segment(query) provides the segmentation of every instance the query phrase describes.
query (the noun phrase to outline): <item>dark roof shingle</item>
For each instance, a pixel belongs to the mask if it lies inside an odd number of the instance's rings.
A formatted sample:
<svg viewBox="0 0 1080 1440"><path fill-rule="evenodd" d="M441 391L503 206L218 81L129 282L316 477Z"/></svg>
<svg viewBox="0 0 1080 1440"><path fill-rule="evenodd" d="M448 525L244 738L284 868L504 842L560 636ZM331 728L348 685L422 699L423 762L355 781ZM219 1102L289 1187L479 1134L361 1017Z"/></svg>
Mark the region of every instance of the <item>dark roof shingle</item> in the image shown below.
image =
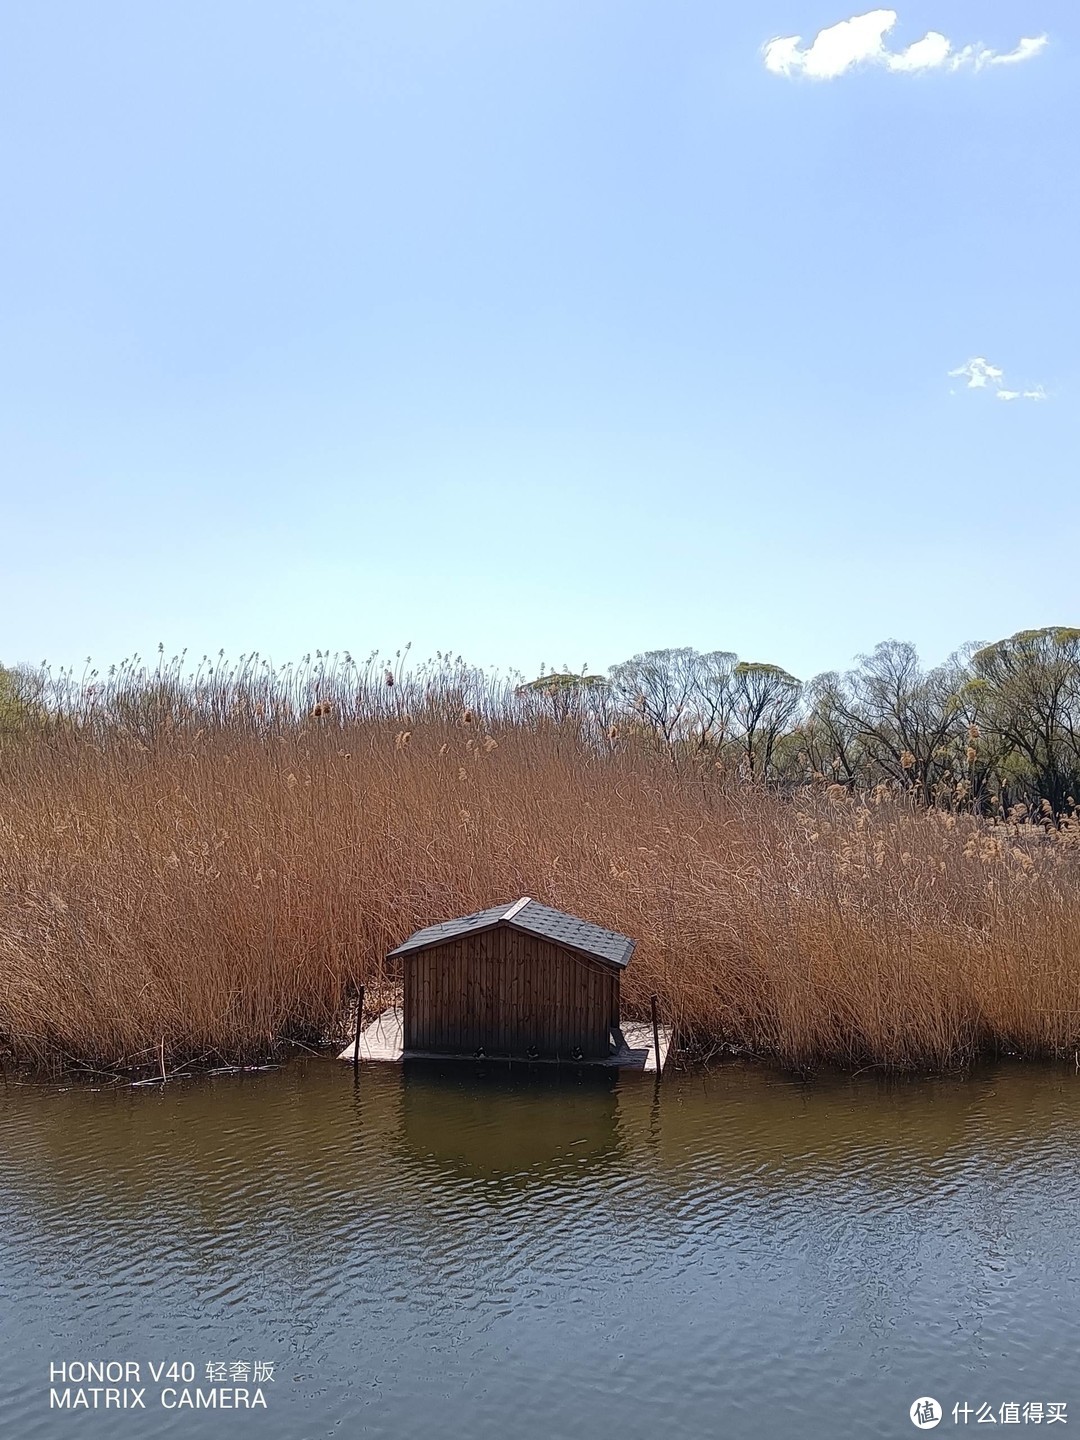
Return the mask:
<svg viewBox="0 0 1080 1440"><path fill-rule="evenodd" d="M387 958L394 958L438 945L465 935L495 928L502 924L553 942L618 968L625 968L637 943L628 937L524 897L511 905L500 905L424 928L416 932L390 952Z"/></svg>

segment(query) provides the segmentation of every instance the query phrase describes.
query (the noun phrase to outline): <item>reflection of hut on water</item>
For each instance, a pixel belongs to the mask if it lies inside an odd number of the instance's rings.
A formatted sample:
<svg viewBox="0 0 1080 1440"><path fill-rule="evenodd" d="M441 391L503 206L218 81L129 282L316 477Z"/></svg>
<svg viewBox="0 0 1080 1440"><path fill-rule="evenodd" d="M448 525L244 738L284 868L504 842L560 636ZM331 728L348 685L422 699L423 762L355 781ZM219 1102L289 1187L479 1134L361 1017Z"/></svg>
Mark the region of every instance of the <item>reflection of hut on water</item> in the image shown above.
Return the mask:
<svg viewBox="0 0 1080 1440"><path fill-rule="evenodd" d="M618 1115L617 1071L595 1066L572 1072L558 1067L482 1067L464 1072L458 1064L404 1063L402 1136L412 1158L453 1178L507 1178L541 1172L549 1182L561 1172L572 1179L618 1159L626 1151Z"/></svg>

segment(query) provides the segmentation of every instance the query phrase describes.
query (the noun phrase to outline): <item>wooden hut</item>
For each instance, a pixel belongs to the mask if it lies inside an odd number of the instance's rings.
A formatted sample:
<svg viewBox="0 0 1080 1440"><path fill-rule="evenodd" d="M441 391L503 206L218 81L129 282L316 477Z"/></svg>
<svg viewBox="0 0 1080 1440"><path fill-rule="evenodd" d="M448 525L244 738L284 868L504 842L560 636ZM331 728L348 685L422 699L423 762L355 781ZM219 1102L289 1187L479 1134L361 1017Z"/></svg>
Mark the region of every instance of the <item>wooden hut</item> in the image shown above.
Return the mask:
<svg viewBox="0 0 1080 1440"><path fill-rule="evenodd" d="M422 929L391 951L387 959L401 961L403 976L403 1046L405 1053L506 1056L536 1059L606 1060L621 1043L619 1007L620 977L635 948L634 940L523 897L510 905L502 905Z"/></svg>

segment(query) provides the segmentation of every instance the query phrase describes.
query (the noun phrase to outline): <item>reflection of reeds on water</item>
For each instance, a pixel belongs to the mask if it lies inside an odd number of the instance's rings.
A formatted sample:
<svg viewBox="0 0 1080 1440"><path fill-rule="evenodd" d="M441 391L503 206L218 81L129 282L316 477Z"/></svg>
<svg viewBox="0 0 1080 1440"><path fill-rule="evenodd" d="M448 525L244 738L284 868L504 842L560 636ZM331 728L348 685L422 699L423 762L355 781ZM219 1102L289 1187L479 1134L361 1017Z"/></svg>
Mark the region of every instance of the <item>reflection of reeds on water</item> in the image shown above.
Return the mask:
<svg viewBox="0 0 1080 1440"><path fill-rule="evenodd" d="M372 1004L391 991L380 957L417 927L523 894L633 936L640 944L623 982L623 1015L646 1018L653 990L684 1047L701 1053L727 1044L801 1065L948 1066L995 1047L1034 1055L1071 1054L1080 1044L1080 850L1075 829L985 823L967 815L920 811L881 792L861 800L836 787L779 795L623 742L600 747L577 727L504 706L469 680L402 683L356 672L218 672L211 666L192 689L167 671L151 686L84 691L65 717L3 744L0 760L0 1035L20 1061L74 1060L108 1068L251 1060L327 1033L362 981Z"/></svg>

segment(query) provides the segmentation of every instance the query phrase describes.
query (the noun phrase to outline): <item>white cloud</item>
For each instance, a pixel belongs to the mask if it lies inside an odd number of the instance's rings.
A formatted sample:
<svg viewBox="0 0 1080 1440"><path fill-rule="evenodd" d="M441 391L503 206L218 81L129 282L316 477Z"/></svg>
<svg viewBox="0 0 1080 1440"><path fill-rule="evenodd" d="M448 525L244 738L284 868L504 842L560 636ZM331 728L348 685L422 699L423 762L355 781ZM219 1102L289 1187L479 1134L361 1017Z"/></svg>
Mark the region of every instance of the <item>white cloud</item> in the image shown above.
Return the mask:
<svg viewBox="0 0 1080 1440"><path fill-rule="evenodd" d="M779 37L766 43L762 53L767 70L786 77L799 73L818 79L833 79L860 65L877 65L896 72L915 73L938 69L954 71L964 68L980 70L988 65L1015 64L1039 54L1049 41L1046 35L1021 39L1014 50L1000 54L978 42L955 51L949 38L933 30L903 50L888 50L884 41L897 23L897 11L890 9L877 9L820 30L811 44L803 47L801 36Z"/></svg>
<svg viewBox="0 0 1080 1440"><path fill-rule="evenodd" d="M992 52L985 52L988 57L988 63L996 65L1017 63L1039 54L1048 45L1048 36L1044 34L1037 37L1022 38L1014 50L1004 54L996 54Z"/></svg>
<svg viewBox="0 0 1080 1440"><path fill-rule="evenodd" d="M834 78L853 66L865 62L872 62L883 53L883 37L896 22L896 11L880 9L839 23L819 32L811 47L800 51L801 36L775 39L764 47L765 66L775 73L788 74L800 70L816 78Z"/></svg>
<svg viewBox="0 0 1080 1440"><path fill-rule="evenodd" d="M1031 389L1016 390L1005 386L1003 369L990 363L983 357L975 357L947 373L952 378L961 377L967 380L966 389L988 389L1000 400L1008 402L1023 399L1037 401L1045 400L1049 397L1041 384Z"/></svg>
<svg viewBox="0 0 1080 1440"><path fill-rule="evenodd" d="M966 377L968 381L968 388L983 388L989 384L1000 385L1004 373L1002 369L992 365L982 357L977 357L949 372L949 377Z"/></svg>
<svg viewBox="0 0 1080 1440"><path fill-rule="evenodd" d="M921 40L914 43L904 51L895 54L884 52L885 62L890 70L899 71L914 71L938 67L945 62L951 52L951 43L943 34L931 31Z"/></svg>

